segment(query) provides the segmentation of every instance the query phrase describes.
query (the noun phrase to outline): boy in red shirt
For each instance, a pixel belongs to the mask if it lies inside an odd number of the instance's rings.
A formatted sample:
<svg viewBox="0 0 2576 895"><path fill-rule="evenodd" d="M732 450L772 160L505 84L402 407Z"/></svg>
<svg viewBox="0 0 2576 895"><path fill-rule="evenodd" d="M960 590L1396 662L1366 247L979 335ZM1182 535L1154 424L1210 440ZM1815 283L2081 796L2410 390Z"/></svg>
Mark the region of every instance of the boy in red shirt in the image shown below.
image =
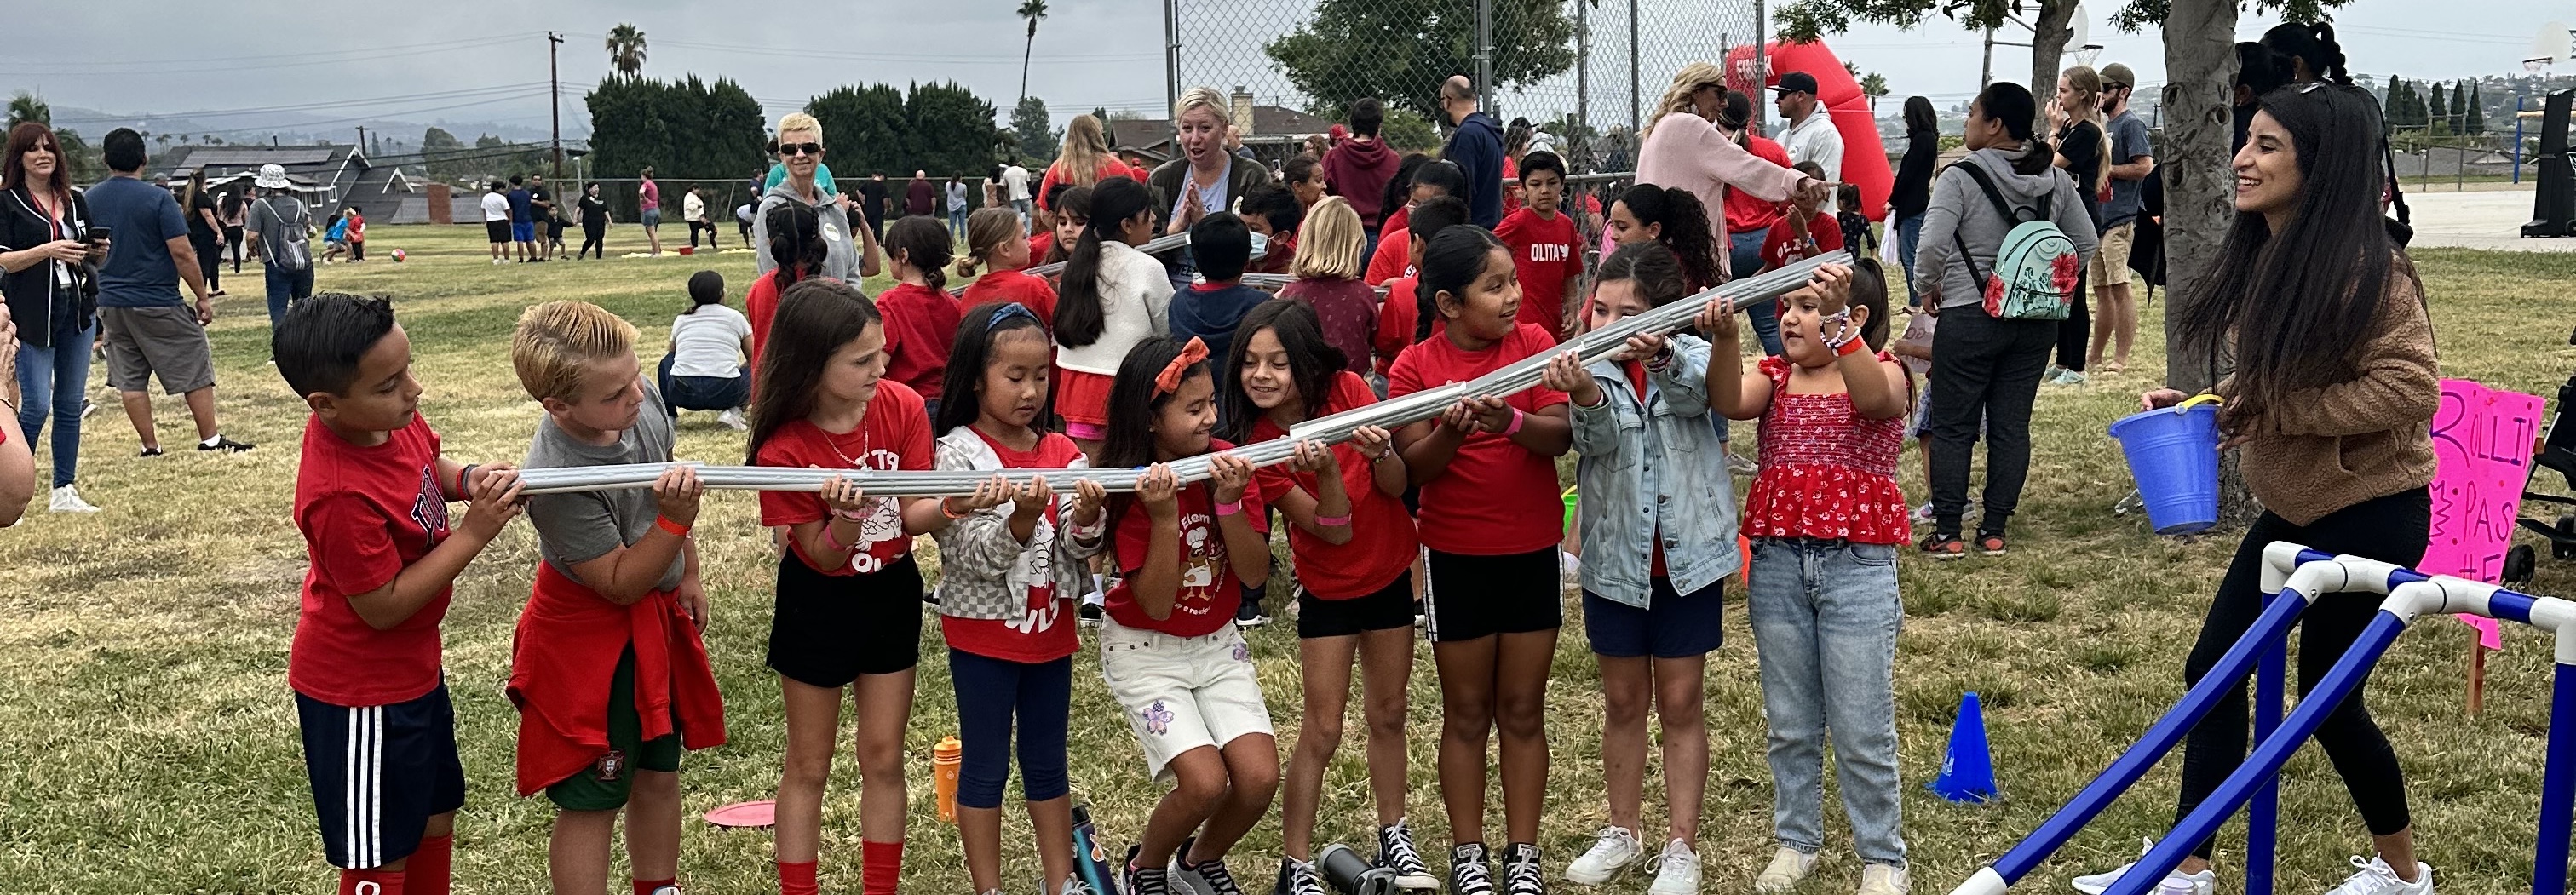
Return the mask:
<svg viewBox="0 0 2576 895"><path fill-rule="evenodd" d="M1566 177L1562 160L1552 152L1538 151L1526 154L1519 164L1523 205L1504 218L1494 234L1511 250L1523 294L1517 320L1541 326L1553 341L1560 341L1572 330L1564 298L1578 292L1583 265L1574 248L1579 238L1572 217L1557 213Z"/></svg>
<svg viewBox="0 0 2576 895"><path fill-rule="evenodd" d="M1416 292L1417 277L1409 274L1388 282L1389 291L1382 306L1373 347L1378 355L1376 368L1381 378L1385 377L1394 361L1403 349L1419 341L1416 323L1421 319L1419 299ZM1411 265L1419 265L1431 239L1448 227L1468 223L1469 211L1463 200L1443 195L1424 202L1410 217L1419 227L1400 231L1409 241ZM1435 315L1431 332L1436 334L1441 328L1441 322Z"/></svg>
<svg viewBox="0 0 2576 895"><path fill-rule="evenodd" d="M340 895L447 894L455 812L465 800L452 708L442 677L440 627L456 577L519 511L517 472L506 464L468 465L441 456L439 438L417 412L421 387L411 374L410 343L385 299L326 293L296 304L277 325L271 344L278 372L312 409L303 437L293 516L307 543L310 566L303 583L288 672L326 856L340 871ZM471 500L462 522L450 529L448 503Z"/></svg>
<svg viewBox="0 0 2576 895"><path fill-rule="evenodd" d="M1823 199L1793 199L1781 220L1770 229L1761 250L1763 271L1780 268L1794 262L1844 248L1844 243L1838 221L1823 210ZM1820 181L1824 180L1822 167L1812 162L1801 162L1795 169Z"/></svg>
<svg viewBox="0 0 2576 895"><path fill-rule="evenodd" d="M1239 214L1249 230L1261 240L1244 269L1244 273L1267 274L1286 274L1295 253L1299 230L1303 222L1304 210L1293 193L1279 187L1258 187L1246 191L1239 204Z"/></svg>

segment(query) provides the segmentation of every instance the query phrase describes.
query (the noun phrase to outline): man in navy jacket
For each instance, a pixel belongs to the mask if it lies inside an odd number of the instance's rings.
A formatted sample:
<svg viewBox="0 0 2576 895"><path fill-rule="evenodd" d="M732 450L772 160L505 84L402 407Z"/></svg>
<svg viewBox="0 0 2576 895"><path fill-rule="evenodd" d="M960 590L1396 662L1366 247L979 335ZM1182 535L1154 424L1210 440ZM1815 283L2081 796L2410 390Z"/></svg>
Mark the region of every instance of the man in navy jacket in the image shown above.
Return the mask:
<svg viewBox="0 0 2576 895"><path fill-rule="evenodd" d="M1490 115L1478 110L1478 101L1471 82L1464 76L1453 76L1442 84L1441 97L1443 112L1456 127L1441 157L1458 165L1467 176L1469 194L1464 197L1469 205L1471 222L1489 230L1499 225L1502 216L1503 176L1503 149L1500 123Z"/></svg>

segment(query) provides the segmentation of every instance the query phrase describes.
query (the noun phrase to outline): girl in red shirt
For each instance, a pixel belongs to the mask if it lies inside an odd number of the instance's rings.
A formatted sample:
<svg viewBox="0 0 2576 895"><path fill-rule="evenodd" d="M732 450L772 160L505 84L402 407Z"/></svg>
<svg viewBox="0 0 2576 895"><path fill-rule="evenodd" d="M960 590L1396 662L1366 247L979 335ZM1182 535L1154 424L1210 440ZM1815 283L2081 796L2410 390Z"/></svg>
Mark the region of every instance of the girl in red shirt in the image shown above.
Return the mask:
<svg viewBox="0 0 2576 895"><path fill-rule="evenodd" d="M884 317L885 346L888 362L885 375L929 399L928 411L935 416L948 352L963 309L945 290L945 271L951 260L951 239L946 225L934 217L914 216L899 220L889 227L885 240L896 284L879 294L874 302Z"/></svg>
<svg viewBox="0 0 2576 895"><path fill-rule="evenodd" d="M1216 395L1203 344L1153 336L1140 341L1121 359L1108 400L1108 422L1097 465L1106 468L1147 467L1135 494L1111 498L1109 514L1122 580L1108 592L1100 640L1102 674L1134 731L1155 781L1176 784L1158 803L1125 864L1126 891L1239 891L1222 858L1267 813L1279 776L1277 749L1249 650L1233 621L1244 589L1264 585L1270 572L1264 507L1252 489L1253 467L1233 455L1213 457L1210 480L1182 486L1167 463L1233 447L1211 437L1217 420Z"/></svg>
<svg viewBox="0 0 2576 895"><path fill-rule="evenodd" d="M913 535L938 531L965 514L997 504L1001 498L870 498L863 493L860 477L828 478L819 494L771 491L761 493L762 525L785 529L766 663L781 676L787 732L784 774L777 793L775 844L782 895L815 894L822 801L836 745L844 689L852 691L861 778L862 892L892 895L899 875L907 811L903 738L913 698L924 587L910 549ZM747 451L753 465L860 470L931 469L932 441L921 397L906 385L886 378L885 326L874 304L841 281L815 277L789 288L778 306L776 351L767 352Z"/></svg>
<svg viewBox="0 0 2576 895"><path fill-rule="evenodd" d="M1321 891L1322 882L1312 864L1311 843L1325 770L1339 749L1355 657L1362 668L1370 786L1376 802L1381 860L1413 888L1435 888L1438 883L1416 850L1405 819L1408 765L1403 732L1413 654L1413 577L1410 570L1419 549L1414 523L1401 499L1408 477L1385 429L1364 425L1349 443L1331 447L1304 441L1292 466L1263 469L1255 475L1260 498L1288 519L1290 545L1298 573L1298 627L1305 719L1289 767L1283 822L1284 878L1291 894ZM1254 307L1242 322L1221 379L1228 436L1248 443L1283 438L1299 423L1376 403L1368 383L1345 368L1341 352L1327 342L1313 305L1283 298Z"/></svg>
<svg viewBox="0 0 2576 895"><path fill-rule="evenodd" d="M1023 272L1031 262L1030 243L1015 209L997 206L979 209L969 216L966 237L968 256L958 262L957 271L960 277L974 278L961 295L963 306L1016 303L1033 313L1043 328L1051 325L1056 295L1053 286L1043 279ZM979 266L989 272L977 275Z"/></svg>
<svg viewBox="0 0 2576 895"><path fill-rule="evenodd" d="M1561 618L1559 553L1561 506L1554 458L1570 450L1571 432L1565 393L1541 387L1506 396L1461 394L1440 417L1405 426L1396 436L1412 482L1421 487L1420 536L1429 551L1424 601L1442 689L1441 787L1453 837L1449 892L1483 895L1501 889L1544 891L1537 837L1546 785L1545 691ZM1442 229L1425 250L1417 288L1444 325L1442 332L1403 350L1389 372L1389 399L1464 382L1554 347L1544 327L1515 322L1521 296L1510 251L1489 232L1470 224ZM1507 831L1504 885L1495 885L1483 835L1486 741L1497 727L1502 732L1500 751Z"/></svg>

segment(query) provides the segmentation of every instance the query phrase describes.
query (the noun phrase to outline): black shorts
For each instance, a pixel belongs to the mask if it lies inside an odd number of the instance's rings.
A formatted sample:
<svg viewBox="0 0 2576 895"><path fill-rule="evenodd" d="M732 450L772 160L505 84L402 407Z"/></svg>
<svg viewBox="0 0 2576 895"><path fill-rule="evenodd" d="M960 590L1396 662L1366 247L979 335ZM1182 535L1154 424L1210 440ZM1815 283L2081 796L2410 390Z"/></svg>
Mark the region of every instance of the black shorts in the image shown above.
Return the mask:
<svg viewBox="0 0 2576 895"><path fill-rule="evenodd" d="M924 608L924 584L914 557L909 553L874 573L843 576L825 575L808 567L792 550L781 555L776 590L776 605L766 663L784 677L812 686L830 688L845 687L861 675L902 673L917 666Z"/></svg>
<svg viewBox="0 0 2576 895"><path fill-rule="evenodd" d="M507 220L486 220L487 242L496 244L513 242L511 222Z"/></svg>
<svg viewBox="0 0 2576 895"><path fill-rule="evenodd" d="M1410 627L1413 623L1412 573L1409 568L1384 587L1364 596L1342 599L1321 598L1302 587L1297 589L1297 628L1299 638L1314 638L1348 636L1374 631Z"/></svg>
<svg viewBox="0 0 2576 895"><path fill-rule="evenodd" d="M1481 556L1428 551L1428 573L1424 594L1428 638L1435 643L1472 640L1495 634L1524 633L1552 630L1562 627L1559 548L1552 546L1518 555Z"/></svg>
<svg viewBox="0 0 2576 895"><path fill-rule="evenodd" d="M328 863L340 868L373 868L406 858L416 850L430 816L456 811L464 804L465 782L457 749L453 709L444 683L428 694L403 703L361 707L337 706L297 693L295 699L305 761Z"/></svg>

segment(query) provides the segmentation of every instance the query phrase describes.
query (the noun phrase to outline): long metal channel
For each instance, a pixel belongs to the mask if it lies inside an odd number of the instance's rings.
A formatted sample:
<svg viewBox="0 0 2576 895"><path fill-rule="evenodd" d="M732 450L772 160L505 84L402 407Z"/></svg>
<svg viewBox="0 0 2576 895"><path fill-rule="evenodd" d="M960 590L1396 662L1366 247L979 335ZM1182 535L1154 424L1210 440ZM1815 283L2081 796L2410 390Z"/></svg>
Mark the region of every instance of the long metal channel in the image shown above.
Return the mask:
<svg viewBox="0 0 2576 895"><path fill-rule="evenodd" d="M1738 311L1803 287L1818 266L1850 263L1849 253L1837 251L1752 277L1734 281L1577 337L1554 350L1519 360L1469 382L1456 383L1308 421L1292 428L1290 438L1239 446L1226 452L1262 468L1291 460L1296 440L1344 443L1362 425L1392 429L1435 417L1463 397L1508 395L1537 385L1550 358L1571 350L1587 365L1618 353L1630 336L1647 332L1668 334L1687 329L1710 298L1724 298ZM826 480L835 476L856 479L869 495L911 497L967 496L992 474L966 471L890 471L700 465L695 464L706 487L725 490L818 491ZM673 463L529 469L520 474L527 494L649 487ZM1078 478L1094 480L1113 493L1133 491L1142 469L1092 469L1079 471L1049 470L1035 473L1060 486ZM1212 454L1167 463L1184 484L1207 480ZM1025 482L1020 471L1012 471L1013 481Z"/></svg>
<svg viewBox="0 0 2576 895"><path fill-rule="evenodd" d="M1184 232L1155 238L1137 249L1145 254L1154 255L1185 247L1189 244L1188 234ZM1023 272L1033 276L1052 276L1062 271L1068 262L1052 262L1024 268ZM961 296L968 285L962 283L948 290L950 296Z"/></svg>

